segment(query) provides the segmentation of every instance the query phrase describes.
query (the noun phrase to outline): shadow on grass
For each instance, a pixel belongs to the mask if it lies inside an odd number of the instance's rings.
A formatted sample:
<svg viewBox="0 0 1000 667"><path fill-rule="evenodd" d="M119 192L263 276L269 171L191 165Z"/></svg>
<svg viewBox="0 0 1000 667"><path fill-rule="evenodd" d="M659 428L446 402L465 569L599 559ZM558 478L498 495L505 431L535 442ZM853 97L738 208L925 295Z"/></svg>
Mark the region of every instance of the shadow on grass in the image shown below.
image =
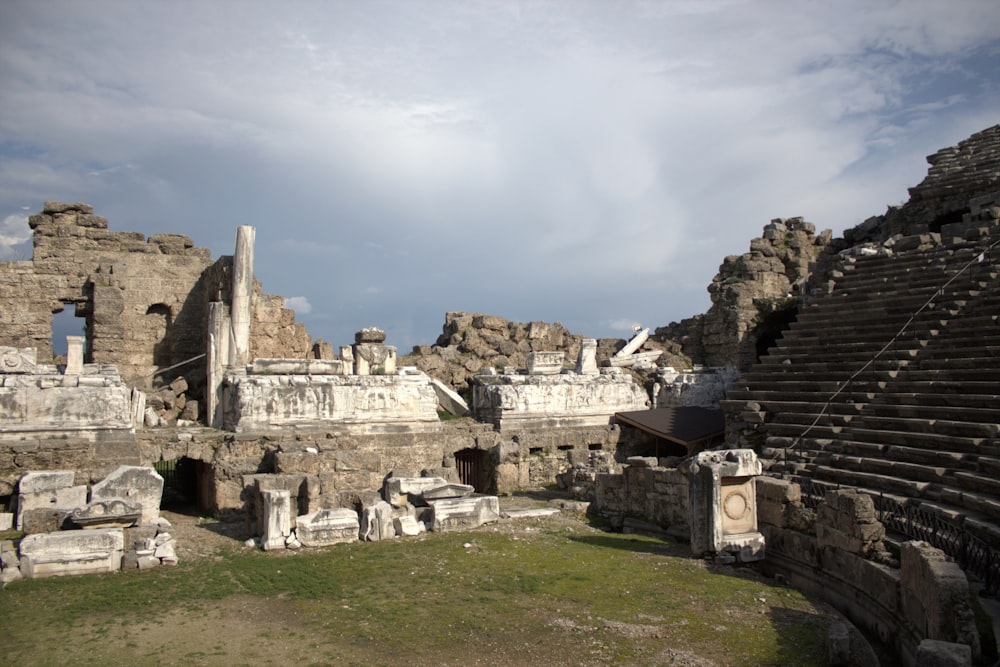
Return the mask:
<svg viewBox="0 0 1000 667"><path fill-rule="evenodd" d="M617 533L608 533L596 535L578 535L568 536L570 541L597 547L631 551L633 552L685 557L690 555L689 551L682 545L672 542Z"/></svg>

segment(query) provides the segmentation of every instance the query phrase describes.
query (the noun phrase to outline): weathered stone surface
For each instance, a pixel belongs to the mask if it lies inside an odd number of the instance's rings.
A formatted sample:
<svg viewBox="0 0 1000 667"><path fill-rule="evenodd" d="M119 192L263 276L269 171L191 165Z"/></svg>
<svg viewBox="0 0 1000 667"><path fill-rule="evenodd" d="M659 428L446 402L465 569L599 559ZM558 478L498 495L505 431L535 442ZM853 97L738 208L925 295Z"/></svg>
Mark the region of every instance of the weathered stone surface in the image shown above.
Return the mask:
<svg viewBox="0 0 1000 667"><path fill-rule="evenodd" d="M132 505L140 508L141 516L141 523L152 523L158 518L164 480L153 468L141 466L120 466L103 480L92 487L90 496L92 501L121 499Z"/></svg>
<svg viewBox="0 0 1000 667"><path fill-rule="evenodd" d="M575 369L576 373L582 375L597 375L600 373L596 358L597 350L597 340L589 338L583 338L580 343L580 349Z"/></svg>
<svg viewBox="0 0 1000 667"><path fill-rule="evenodd" d="M549 352L538 351L529 353L526 359L526 364L528 375L552 375L561 373L565 354L561 352Z"/></svg>
<svg viewBox="0 0 1000 667"><path fill-rule="evenodd" d="M475 490L472 486L463 484L449 483L424 489L421 495L425 501L437 500L449 498L462 498L467 497L473 494Z"/></svg>
<svg viewBox="0 0 1000 667"><path fill-rule="evenodd" d="M352 542L359 540L359 523L358 514L354 510L343 508L322 510L297 517L296 522L295 535L303 547L316 547L327 546L339 543Z"/></svg>
<svg viewBox="0 0 1000 667"><path fill-rule="evenodd" d="M52 490L18 494L17 513L16 525L18 530L23 530L23 517L26 511L38 509L51 510L60 510L68 513L77 508L87 506L87 486L79 485L80 486L57 488Z"/></svg>
<svg viewBox="0 0 1000 667"><path fill-rule="evenodd" d="M475 496L465 498L434 500L429 503L433 510L433 530L439 532L465 530L498 520L500 518L499 499L495 496Z"/></svg>
<svg viewBox="0 0 1000 667"><path fill-rule="evenodd" d="M411 515L404 515L393 519L393 525L396 536L407 537L416 536L426 531L424 524Z"/></svg>
<svg viewBox="0 0 1000 667"><path fill-rule="evenodd" d="M263 535L261 536L262 548L266 550L281 549L285 548L286 539L292 532L292 517L291 494L286 490L262 490L260 494L263 504L263 511L266 518Z"/></svg>
<svg viewBox="0 0 1000 667"><path fill-rule="evenodd" d="M689 478L691 548L694 555L699 556L709 553L730 553L742 562L761 560L764 555L764 538L757 528L755 477L762 472L761 465L753 450L724 450L702 452L688 460L682 469Z"/></svg>
<svg viewBox="0 0 1000 667"><path fill-rule="evenodd" d="M69 518L72 523L82 528L128 527L138 524L142 518L142 507L137 504L130 503L120 498L112 498L101 500L93 500L84 508L79 508L72 511Z"/></svg>
<svg viewBox="0 0 1000 667"><path fill-rule="evenodd" d="M281 376L227 376L225 426L234 431L266 431L298 427L314 429L323 428L345 432L383 432L395 430L439 430L440 424L436 409L439 401L428 377L422 375L338 376L285 375Z"/></svg>
<svg viewBox="0 0 1000 667"><path fill-rule="evenodd" d="M31 373L35 372L37 364L37 353L34 347L20 349L7 346L0 346L0 375L10 373Z"/></svg>
<svg viewBox="0 0 1000 667"><path fill-rule="evenodd" d="M28 493L49 492L73 486L74 472L69 470L47 470L45 471L32 471L24 474L18 484L18 493Z"/></svg>
<svg viewBox="0 0 1000 667"><path fill-rule="evenodd" d="M363 508L361 523L361 539L367 541L379 541L395 537L396 533L393 526L392 506L383 500Z"/></svg>
<svg viewBox="0 0 1000 667"><path fill-rule="evenodd" d="M426 490L449 485L445 479L436 477L401 477L392 476L385 480L383 495L386 501L396 507L415 504L424 504L423 494Z"/></svg>
<svg viewBox="0 0 1000 667"><path fill-rule="evenodd" d="M931 639L924 639L918 644L915 664L919 667L973 667L973 656L971 646Z"/></svg>
<svg viewBox="0 0 1000 667"><path fill-rule="evenodd" d="M607 424L614 412L638 410L646 407L648 400L645 390L628 375L620 374L582 375L571 374L551 375L517 375L505 374L496 376L476 376L473 380L473 409L478 419L499 425L501 429L536 426L574 426Z"/></svg>
<svg viewBox="0 0 1000 667"><path fill-rule="evenodd" d="M444 409L450 413L457 416L465 416L470 414L470 410L464 399L456 392L439 380L430 377L430 381L437 395L439 402Z"/></svg>
<svg viewBox="0 0 1000 667"><path fill-rule="evenodd" d="M67 531L29 535L22 540L19 547L22 575L28 578L82 574L96 572L113 572L120 569L124 542L124 536L121 527L83 531Z"/></svg>

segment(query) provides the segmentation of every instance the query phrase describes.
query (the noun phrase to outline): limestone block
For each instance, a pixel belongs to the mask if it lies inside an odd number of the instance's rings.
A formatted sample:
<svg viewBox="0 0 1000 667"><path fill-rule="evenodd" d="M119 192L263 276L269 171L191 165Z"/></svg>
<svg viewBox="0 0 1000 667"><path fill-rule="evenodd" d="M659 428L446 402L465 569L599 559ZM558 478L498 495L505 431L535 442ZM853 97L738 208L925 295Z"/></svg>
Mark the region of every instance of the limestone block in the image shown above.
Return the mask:
<svg viewBox="0 0 1000 667"><path fill-rule="evenodd" d="M18 530L23 529L23 516L26 511L38 509L53 510L61 510L68 513L77 508L87 506L87 486L79 486L59 488L53 490L18 494L16 526Z"/></svg>
<svg viewBox="0 0 1000 667"><path fill-rule="evenodd" d="M424 504L422 495L425 490L447 485L448 481L438 477L389 477L385 482L383 490L383 498L392 505L398 507L409 504Z"/></svg>
<svg viewBox="0 0 1000 667"><path fill-rule="evenodd" d="M438 532L462 530L473 528L498 520L500 516L499 507L499 499L495 496L474 496L466 498L435 500L429 503L433 510L433 530Z"/></svg>
<svg viewBox="0 0 1000 667"><path fill-rule="evenodd" d="M17 348L6 346L0 346L0 374L13 373L26 374L35 372L37 365L37 352L36 348Z"/></svg>
<svg viewBox="0 0 1000 667"><path fill-rule="evenodd" d="M24 534L32 534L54 532L69 527L68 519L71 513L69 510L61 509L36 508L27 510L22 513L20 529Z"/></svg>
<svg viewBox="0 0 1000 667"><path fill-rule="evenodd" d="M393 519L393 525L396 536L410 537L416 536L426 531L425 525L417 520L413 515L407 515Z"/></svg>
<svg viewBox="0 0 1000 667"><path fill-rule="evenodd" d="M296 537L302 546L311 547L327 546L339 543L352 542L359 540L359 525L358 514L353 510L344 508L326 509L297 517L295 533Z"/></svg>
<svg viewBox="0 0 1000 667"><path fill-rule="evenodd" d="M439 402L444 409L450 413L457 416L467 416L470 412L469 407L463 398L456 392L439 380L435 378L429 378L438 398Z"/></svg>
<svg viewBox="0 0 1000 667"><path fill-rule="evenodd" d="M423 499L428 502L432 500L437 500L451 498L464 498L472 495L475 491L474 486L457 483L448 483L446 484L425 489L422 493Z"/></svg>
<svg viewBox="0 0 1000 667"><path fill-rule="evenodd" d="M4 532L12 530L14 525L14 514L9 512L0 512L0 532Z"/></svg>
<svg viewBox="0 0 1000 667"><path fill-rule="evenodd" d="M396 536L393 526L392 506L383 499L373 504L363 508L360 538L367 541L378 541Z"/></svg>
<svg viewBox="0 0 1000 667"><path fill-rule="evenodd" d="M63 488L72 487L74 478L74 472L66 470L50 470L48 471L26 472L19 482L18 489L20 493L31 493L53 491Z"/></svg>
<svg viewBox="0 0 1000 667"><path fill-rule="evenodd" d="M586 375L598 375L600 372L596 361L597 343L596 339L586 338L582 340L575 370L577 374Z"/></svg>
<svg viewBox="0 0 1000 667"><path fill-rule="evenodd" d="M22 575L28 578L82 574L94 572L113 572L120 569L124 544L124 535L121 527L83 531L66 531L29 535L22 540L19 547Z"/></svg>
<svg viewBox="0 0 1000 667"><path fill-rule="evenodd" d="M528 354L526 358L526 362L527 370L529 375L553 375L561 373L563 361L565 357L565 352L536 351Z"/></svg>
<svg viewBox="0 0 1000 667"><path fill-rule="evenodd" d="M284 549L286 538L291 534L292 526L291 495L289 490L281 490L262 490L260 494L263 505L263 512L265 519L263 533L261 537L262 546L263 550Z"/></svg>
<svg viewBox="0 0 1000 667"><path fill-rule="evenodd" d="M103 480L91 488L91 501L118 499L124 499L128 504L140 507L141 517L140 522L144 524L152 523L158 518L164 480L153 468L141 466L120 466Z"/></svg>

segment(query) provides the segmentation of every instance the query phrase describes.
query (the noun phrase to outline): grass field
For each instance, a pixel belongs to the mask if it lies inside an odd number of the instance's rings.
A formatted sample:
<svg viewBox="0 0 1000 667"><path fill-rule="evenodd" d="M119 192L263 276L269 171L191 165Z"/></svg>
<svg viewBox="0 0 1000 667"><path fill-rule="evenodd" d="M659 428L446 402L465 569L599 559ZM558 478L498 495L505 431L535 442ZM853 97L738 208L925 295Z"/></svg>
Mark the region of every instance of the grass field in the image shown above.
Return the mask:
<svg viewBox="0 0 1000 667"><path fill-rule="evenodd" d="M534 520L489 526L465 533L429 534L421 538L278 553L232 547L205 558L149 571L15 582L0 593L0 615L3 619L3 663L15 665L160 665L164 664L343 665L823 665L828 618L803 595L744 570L714 571L686 555L687 547L651 538L603 532L580 521Z"/></svg>

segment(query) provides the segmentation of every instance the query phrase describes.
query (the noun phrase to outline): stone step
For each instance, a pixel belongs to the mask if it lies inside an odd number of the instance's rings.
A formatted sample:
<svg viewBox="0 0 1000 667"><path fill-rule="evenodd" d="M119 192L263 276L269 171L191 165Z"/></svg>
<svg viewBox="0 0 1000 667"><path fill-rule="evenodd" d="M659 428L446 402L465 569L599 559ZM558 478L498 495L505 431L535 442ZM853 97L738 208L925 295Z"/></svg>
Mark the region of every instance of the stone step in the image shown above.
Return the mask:
<svg viewBox="0 0 1000 667"><path fill-rule="evenodd" d="M987 369L1000 370L1000 352L996 355L974 356L957 356L953 350L951 359L946 357L947 350L937 350L937 355L926 357L922 356L918 362L908 366L908 370L923 370L938 371L952 369Z"/></svg>
<svg viewBox="0 0 1000 667"><path fill-rule="evenodd" d="M908 366L910 360L917 356L917 351L899 350L887 350L881 354L874 353L870 354L853 354L845 357L837 354L795 354L771 356L762 359L760 363L753 367L753 373L775 373L780 374L792 372L807 373L833 373L840 375L846 372L852 373L869 362L874 361L878 368L897 370Z"/></svg>
<svg viewBox="0 0 1000 667"><path fill-rule="evenodd" d="M974 438L994 438L1000 435L1000 423L981 423L942 419L910 418L886 416L878 416L867 413L850 421L851 429L860 429L882 431L905 431L911 433L923 433Z"/></svg>
<svg viewBox="0 0 1000 667"><path fill-rule="evenodd" d="M761 410L774 414L791 413L817 414L826 413L845 416L857 415L861 412L864 404L834 402L827 404L817 401L790 400L786 401L780 400L752 401L746 400L726 400L720 402L722 409L729 411L738 411L745 410L748 403L756 403Z"/></svg>
<svg viewBox="0 0 1000 667"><path fill-rule="evenodd" d="M947 469L943 467L926 465L885 459L873 458L828 453L816 457L815 461L816 465L832 467L842 470L847 470L874 474L917 482L923 482L941 484L947 483Z"/></svg>
<svg viewBox="0 0 1000 667"><path fill-rule="evenodd" d="M764 430L768 437L781 436L796 439L806 436L811 438L830 439L837 439L843 431L843 425L818 424L809 428L810 422L802 424L798 423L769 422L764 423Z"/></svg>
<svg viewBox="0 0 1000 667"><path fill-rule="evenodd" d="M881 406L909 406L932 407L944 409L949 408L963 408L992 410L997 408L998 400L996 394L986 393L973 393L970 388L970 393L963 393L940 386L946 383L939 382L934 384L934 389L922 392L899 391L906 388L899 383L895 383L890 390L881 394L871 400Z"/></svg>
<svg viewBox="0 0 1000 667"><path fill-rule="evenodd" d="M791 364L786 367L778 366L782 369L768 372L749 372L742 378L751 384L783 384L787 382L845 382L853 375L864 368L862 375L857 379L872 382L888 382L897 378L902 371L885 368L889 363L880 361L865 368L865 363L851 363L839 364L839 368L825 371L813 370L801 370L797 364Z"/></svg>
<svg viewBox="0 0 1000 667"><path fill-rule="evenodd" d="M1000 393L1000 379L995 368L958 368L936 369L906 368L900 372L898 377L901 381L912 382L934 381L941 378L946 378L950 381L979 382L990 384L991 379L994 389L990 393Z"/></svg>
<svg viewBox="0 0 1000 667"><path fill-rule="evenodd" d="M894 493L907 498L916 498L927 497L928 492L936 490L931 482L913 480L874 473L817 465L811 471L813 478L825 481L867 490L876 495L880 492Z"/></svg>
<svg viewBox="0 0 1000 667"><path fill-rule="evenodd" d="M945 374L941 374L938 379L933 380L929 379L918 380L904 376L896 380L885 394L900 395L912 394L939 395L965 394L971 397L993 396L993 406L996 402L997 388L997 382L982 381L956 380ZM970 407L991 407L988 405L982 405L978 403L958 402L957 405L964 405Z"/></svg>
<svg viewBox="0 0 1000 667"><path fill-rule="evenodd" d="M923 419L940 419L944 418L970 422L1000 423L1000 401L995 397L989 396L983 398L998 404L994 407L971 407L930 404L926 405L912 404L894 404L875 401L866 408L865 413L883 417Z"/></svg>
<svg viewBox="0 0 1000 667"><path fill-rule="evenodd" d="M787 391L775 388L750 390L743 388L737 388L730 390L727 394L728 400L742 400L758 402L762 404L767 404L771 402L794 402L804 398L823 399L829 399L833 403L848 405L864 406L876 396L876 392L864 390L860 391L857 383L853 383L853 389L840 392L836 396L832 396L832 392L820 395L805 394L797 390Z"/></svg>
<svg viewBox="0 0 1000 667"><path fill-rule="evenodd" d="M991 444L987 438L944 435L933 433L918 433L903 431L866 429L851 427L843 433L843 439L861 442L918 447L964 453L975 454L984 453L990 455L995 455L1000 452L1000 444Z"/></svg>
<svg viewBox="0 0 1000 667"><path fill-rule="evenodd" d="M995 520L1000 520L1000 501L996 497L971 490L946 486L940 489L940 494L937 500L946 504L966 509L989 517Z"/></svg>
<svg viewBox="0 0 1000 667"><path fill-rule="evenodd" d="M1000 345L1000 336L987 331L978 330L953 330L945 329L940 331L938 336L931 341L927 347L933 347L933 353L944 356L950 352L954 355L967 355L973 353L977 350L988 350L992 355Z"/></svg>
<svg viewBox="0 0 1000 667"><path fill-rule="evenodd" d="M819 426L836 427L842 427L847 425L857 416L848 414L824 412L802 412L782 410L769 412L770 418L767 422L769 431L771 426L779 424L785 426L797 425L801 427L809 426L815 423Z"/></svg>

